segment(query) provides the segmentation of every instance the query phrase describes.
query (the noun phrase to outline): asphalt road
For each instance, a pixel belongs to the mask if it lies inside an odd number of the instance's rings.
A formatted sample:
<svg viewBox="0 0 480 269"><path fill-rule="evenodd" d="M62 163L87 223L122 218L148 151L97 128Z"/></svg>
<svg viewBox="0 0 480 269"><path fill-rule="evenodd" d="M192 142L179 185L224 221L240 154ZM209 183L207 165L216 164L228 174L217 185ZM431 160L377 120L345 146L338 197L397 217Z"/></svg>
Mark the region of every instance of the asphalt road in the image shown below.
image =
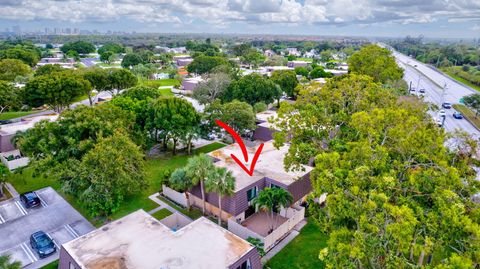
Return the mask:
<svg viewBox="0 0 480 269"><path fill-rule="evenodd" d="M411 81L413 88L415 88L417 95L419 89L424 89L427 91L423 97L425 101L435 104L440 108L443 102L449 102L453 104L458 104L461 98L476 92L476 91L459 83L442 73L437 71L422 63L401 53L395 52L393 53L401 67L405 69L404 79L409 85ZM475 138L480 140L480 131L477 129L465 119L455 119L452 115L455 110L453 109L445 109L446 113L446 118L444 123L444 127L448 132L452 132L458 129L465 131ZM434 118L438 118L438 112L435 111L431 113Z"/></svg>

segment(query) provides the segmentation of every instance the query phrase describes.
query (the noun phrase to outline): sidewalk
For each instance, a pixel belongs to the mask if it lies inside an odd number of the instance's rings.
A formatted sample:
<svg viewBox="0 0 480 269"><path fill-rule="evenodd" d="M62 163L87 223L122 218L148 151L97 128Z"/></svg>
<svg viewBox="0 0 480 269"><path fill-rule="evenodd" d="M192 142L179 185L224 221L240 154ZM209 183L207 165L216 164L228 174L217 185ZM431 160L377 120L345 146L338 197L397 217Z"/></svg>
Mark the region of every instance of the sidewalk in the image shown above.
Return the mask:
<svg viewBox="0 0 480 269"><path fill-rule="evenodd" d="M149 199L150 199L156 203L160 206L148 212L150 214L152 214L164 208L165 208L172 212L173 213L177 213L183 216L191 221L193 221L191 218L185 215L181 212L172 207L158 198L159 193L155 193L151 195L150 194Z"/></svg>
<svg viewBox="0 0 480 269"><path fill-rule="evenodd" d="M10 193L13 198L15 198L19 196L19 194L15 189L10 183L6 182L5 185L6 188Z"/></svg>

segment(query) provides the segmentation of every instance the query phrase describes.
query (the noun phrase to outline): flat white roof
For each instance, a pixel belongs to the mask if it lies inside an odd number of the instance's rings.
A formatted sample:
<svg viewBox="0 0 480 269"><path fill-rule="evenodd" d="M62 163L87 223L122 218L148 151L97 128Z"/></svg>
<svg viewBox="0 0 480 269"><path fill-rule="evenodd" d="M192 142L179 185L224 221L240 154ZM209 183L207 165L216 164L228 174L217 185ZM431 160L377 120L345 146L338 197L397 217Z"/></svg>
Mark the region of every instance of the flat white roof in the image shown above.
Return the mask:
<svg viewBox="0 0 480 269"><path fill-rule="evenodd" d="M309 166L302 165L304 171L287 171L284 166L284 159L289 149L289 145L285 145L278 149L275 148L272 141L264 143L262 152L259 157L254 170L253 176L249 176L231 157L233 153L242 163L244 160L240 146L236 143L230 145L209 153L209 155L220 160L214 163L219 167L224 167L231 171L236 180L235 185L235 191L238 191L259 180L265 177L275 180L288 186L312 170L313 168ZM249 160L246 164L244 161L245 166L249 168L254 155L258 147L246 148L249 155Z"/></svg>
<svg viewBox="0 0 480 269"><path fill-rule="evenodd" d="M186 82L198 83L204 81L204 79L200 76L196 77L186 78L183 80Z"/></svg>
<svg viewBox="0 0 480 269"><path fill-rule="evenodd" d="M34 116L26 118L23 118L21 121L9 124L1 125L0 128L0 134L3 135L8 135L15 134L19 131L25 131L33 127L37 123L42 120L54 121L58 118L58 114L49 114L51 115Z"/></svg>
<svg viewBox="0 0 480 269"><path fill-rule="evenodd" d="M270 123L269 120L278 118L277 117L277 111L267 110L266 111L260 112L256 114L256 116L257 120L264 121L263 123L258 124L258 126L266 127L267 128L272 129L276 129L274 124Z"/></svg>
<svg viewBox="0 0 480 269"><path fill-rule="evenodd" d="M143 210L139 210L120 219L67 243L62 246L82 268L97 269L103 268L116 269L158 269L167 268L172 269L179 268L192 269L201 268L224 269L235 262L253 248L249 243L225 229L202 217L175 232L161 223Z"/></svg>

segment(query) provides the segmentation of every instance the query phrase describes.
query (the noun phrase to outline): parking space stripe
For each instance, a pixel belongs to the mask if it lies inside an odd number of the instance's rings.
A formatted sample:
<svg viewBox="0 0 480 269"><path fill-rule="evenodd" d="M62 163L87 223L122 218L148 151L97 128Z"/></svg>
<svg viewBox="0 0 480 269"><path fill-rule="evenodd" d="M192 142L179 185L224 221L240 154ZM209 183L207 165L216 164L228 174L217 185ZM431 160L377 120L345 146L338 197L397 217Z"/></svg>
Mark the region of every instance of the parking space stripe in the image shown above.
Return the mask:
<svg viewBox="0 0 480 269"><path fill-rule="evenodd" d="M53 242L58 250L60 249L59 245L57 243L49 233L46 233L48 236Z"/></svg>
<svg viewBox="0 0 480 269"><path fill-rule="evenodd" d="M6 222L4 218L0 215L0 224Z"/></svg>
<svg viewBox="0 0 480 269"><path fill-rule="evenodd" d="M48 205L41 197L40 195L37 195L41 202L42 207L47 207Z"/></svg>
<svg viewBox="0 0 480 269"><path fill-rule="evenodd" d="M74 237L75 238L79 237L79 236L68 223L67 225L66 223L65 227Z"/></svg>
<svg viewBox="0 0 480 269"><path fill-rule="evenodd" d="M20 203L21 202L15 201L16 206L17 206L23 215L26 215L27 213L26 211Z"/></svg>
<svg viewBox="0 0 480 269"><path fill-rule="evenodd" d="M21 245L24 250L31 261L34 262L38 260L37 258L30 249L28 245L26 243L22 243L22 245Z"/></svg>

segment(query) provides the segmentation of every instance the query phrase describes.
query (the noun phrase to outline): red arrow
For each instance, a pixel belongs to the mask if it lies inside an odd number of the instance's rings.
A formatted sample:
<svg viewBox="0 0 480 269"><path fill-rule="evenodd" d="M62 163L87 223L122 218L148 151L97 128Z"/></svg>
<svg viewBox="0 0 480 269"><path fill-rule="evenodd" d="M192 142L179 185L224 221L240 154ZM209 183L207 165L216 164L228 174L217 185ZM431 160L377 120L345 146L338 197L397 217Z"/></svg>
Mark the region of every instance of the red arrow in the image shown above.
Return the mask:
<svg viewBox="0 0 480 269"><path fill-rule="evenodd" d="M243 156L245 160L245 162L248 162L248 155L246 147L244 143L239 134L235 132L232 128L225 123L219 120L215 120L215 121L218 125L226 130L231 135L241 148ZM251 164L249 170L235 155L231 154L232 159L249 175L252 176L253 174L254 168L262 151L264 144L262 143L255 152L254 157Z"/></svg>

